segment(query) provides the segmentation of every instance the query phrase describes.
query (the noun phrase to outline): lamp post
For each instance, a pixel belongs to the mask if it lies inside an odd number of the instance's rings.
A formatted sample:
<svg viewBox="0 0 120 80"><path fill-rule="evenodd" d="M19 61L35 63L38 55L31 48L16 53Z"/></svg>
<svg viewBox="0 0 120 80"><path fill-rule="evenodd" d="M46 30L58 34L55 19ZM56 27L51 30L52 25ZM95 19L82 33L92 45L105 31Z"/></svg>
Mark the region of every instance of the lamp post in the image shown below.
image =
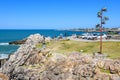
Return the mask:
<svg viewBox="0 0 120 80"><path fill-rule="evenodd" d="M108 10L106 8L102 8L97 14L97 17L100 18L100 24L97 24L96 27L99 28L100 32L100 52L98 53L102 54L102 25L105 24L105 21L108 20L108 17L103 17L103 12L106 12Z"/></svg>

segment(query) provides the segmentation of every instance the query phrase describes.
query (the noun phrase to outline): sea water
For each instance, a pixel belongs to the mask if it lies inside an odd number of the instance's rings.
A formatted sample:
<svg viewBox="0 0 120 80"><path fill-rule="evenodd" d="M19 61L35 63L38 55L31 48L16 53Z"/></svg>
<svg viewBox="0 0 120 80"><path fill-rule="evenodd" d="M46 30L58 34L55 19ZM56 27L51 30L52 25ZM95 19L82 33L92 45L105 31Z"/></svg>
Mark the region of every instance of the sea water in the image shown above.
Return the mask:
<svg viewBox="0 0 120 80"><path fill-rule="evenodd" d="M0 43L0 59L7 58L9 54L14 53L19 47L19 45L7 45L6 43L1 45Z"/></svg>
<svg viewBox="0 0 120 80"><path fill-rule="evenodd" d="M19 45L9 45L9 42L13 41L20 40L24 39L29 36L29 35L38 33L44 36L50 36L52 38L56 36L60 36L58 35L63 34L64 37L64 35L68 36L72 36L70 35L75 34L79 35L83 34L83 32L75 31L60 30L54 30L51 29L47 30L0 30L0 58L4 58L8 57L8 54L14 53L19 47Z"/></svg>

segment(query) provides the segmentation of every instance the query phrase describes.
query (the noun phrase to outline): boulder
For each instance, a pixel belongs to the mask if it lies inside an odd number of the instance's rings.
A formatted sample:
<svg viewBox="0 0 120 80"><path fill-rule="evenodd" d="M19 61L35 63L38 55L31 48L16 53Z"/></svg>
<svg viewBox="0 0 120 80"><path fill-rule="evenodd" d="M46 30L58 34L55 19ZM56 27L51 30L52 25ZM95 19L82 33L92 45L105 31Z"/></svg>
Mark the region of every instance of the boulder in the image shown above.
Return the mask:
<svg viewBox="0 0 120 80"><path fill-rule="evenodd" d="M33 65L39 63L42 57L43 56L39 56L40 49L36 49L36 45L39 43L42 43L43 39L43 38L44 37L39 34L33 34L35 35L30 35L27 39L25 43L21 45L19 49L13 54L10 56L8 61L4 64L2 68L2 72L6 74L8 76L12 78L11 76L13 76L13 71L14 73L15 69L21 67L19 66L28 65ZM19 77L23 75L21 74L20 74Z"/></svg>
<svg viewBox="0 0 120 80"><path fill-rule="evenodd" d="M111 73L115 74L118 73L119 75L120 69L120 61L113 61L111 65L110 64L110 68L109 68Z"/></svg>

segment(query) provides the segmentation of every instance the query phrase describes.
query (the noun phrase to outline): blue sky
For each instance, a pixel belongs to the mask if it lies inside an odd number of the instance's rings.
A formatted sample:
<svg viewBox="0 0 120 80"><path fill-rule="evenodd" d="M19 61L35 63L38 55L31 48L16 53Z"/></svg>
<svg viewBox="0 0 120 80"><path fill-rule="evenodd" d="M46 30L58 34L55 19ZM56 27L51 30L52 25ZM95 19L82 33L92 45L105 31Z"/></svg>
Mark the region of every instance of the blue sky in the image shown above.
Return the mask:
<svg viewBox="0 0 120 80"><path fill-rule="evenodd" d="M120 0L0 0L0 29L61 29L78 28L82 28L95 27L95 23L99 23L99 18L97 18L97 12L103 7L107 7L108 11L103 14L107 16L110 18L109 22L108 20L104 26L105 27L116 27L120 26Z"/></svg>

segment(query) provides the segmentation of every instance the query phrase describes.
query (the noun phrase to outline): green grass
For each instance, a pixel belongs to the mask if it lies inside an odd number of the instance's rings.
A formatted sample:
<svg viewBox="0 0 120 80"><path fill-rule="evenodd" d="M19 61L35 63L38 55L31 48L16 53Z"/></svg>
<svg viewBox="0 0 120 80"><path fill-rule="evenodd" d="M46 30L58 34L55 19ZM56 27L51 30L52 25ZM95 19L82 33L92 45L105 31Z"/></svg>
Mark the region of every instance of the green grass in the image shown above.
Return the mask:
<svg viewBox="0 0 120 80"><path fill-rule="evenodd" d="M105 73L110 74L110 70L100 69L101 72Z"/></svg>
<svg viewBox="0 0 120 80"><path fill-rule="evenodd" d="M81 52L79 51L83 50L83 53L86 54L92 54L94 52L99 52L99 42L86 42L74 41L70 41L72 40L67 41L63 40L65 41L52 41L48 43L47 42L47 47L52 48L50 49L54 49L55 52L61 53L65 54L63 53L74 52L74 51ZM108 55L109 57L114 59L119 58L120 58L120 42L103 42L103 53Z"/></svg>
<svg viewBox="0 0 120 80"><path fill-rule="evenodd" d="M40 43L35 46L38 48L42 48L42 43Z"/></svg>
<svg viewBox="0 0 120 80"><path fill-rule="evenodd" d="M22 66L25 68L30 68L34 69L41 66L40 64L34 64L34 66L30 65L32 66L24 65Z"/></svg>

